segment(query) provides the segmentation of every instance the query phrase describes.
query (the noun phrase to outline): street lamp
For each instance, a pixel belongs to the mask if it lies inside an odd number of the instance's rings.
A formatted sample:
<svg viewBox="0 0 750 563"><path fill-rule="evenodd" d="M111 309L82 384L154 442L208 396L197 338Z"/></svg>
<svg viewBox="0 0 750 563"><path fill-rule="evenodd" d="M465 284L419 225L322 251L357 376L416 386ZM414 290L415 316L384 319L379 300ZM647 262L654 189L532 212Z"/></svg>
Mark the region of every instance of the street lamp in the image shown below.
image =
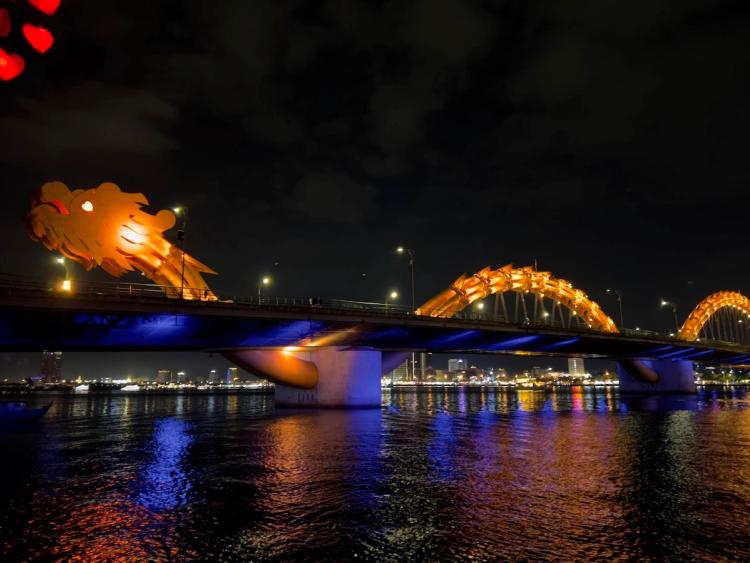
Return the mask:
<svg viewBox="0 0 750 563"><path fill-rule="evenodd" d="M674 319L675 327L675 332L679 334L679 324L677 314L677 307L675 303L661 298L660 305L662 307L670 307L672 310Z"/></svg>
<svg viewBox="0 0 750 563"><path fill-rule="evenodd" d="M70 278L70 273L66 259L63 257L57 257L55 260L56 263L62 265L65 270L65 278L60 286L62 291L70 292L72 289L72 282Z"/></svg>
<svg viewBox="0 0 750 563"><path fill-rule="evenodd" d="M399 298L399 294L397 290L393 290L388 293L388 294L385 301L385 311L387 314L388 310L388 305L393 302Z"/></svg>
<svg viewBox="0 0 750 563"><path fill-rule="evenodd" d="M262 288L265 286L269 286L272 282L272 280L270 276L261 276L263 277L259 278L258 285L258 304L260 304L262 293Z"/></svg>
<svg viewBox="0 0 750 563"><path fill-rule="evenodd" d="M620 324L620 329L624 331L624 321L622 300L623 296L621 290L617 289L612 289L608 288L605 292L607 294L614 294L617 299L619 308Z"/></svg>
<svg viewBox="0 0 750 563"><path fill-rule="evenodd" d="M173 210L175 214L182 215L183 220L181 228L177 232L177 238L180 243L181 255L181 276L180 297L181 301L184 297L185 273L185 237L188 214L188 209L186 205L181 207L175 207Z"/></svg>
<svg viewBox="0 0 750 563"><path fill-rule="evenodd" d="M478 316L481 317L485 307L485 305L483 302L479 301L474 304L474 309Z"/></svg>
<svg viewBox="0 0 750 563"><path fill-rule="evenodd" d="M411 313L413 314L416 309L415 296L415 277L414 270L415 254L413 250L400 245L396 250L400 254L407 254L409 258L409 262L411 282ZM416 380L416 359L415 354L413 351L411 355L412 378Z"/></svg>
<svg viewBox="0 0 750 563"><path fill-rule="evenodd" d="M395 250L400 254L407 254L409 258L409 262L411 279L411 290L412 312L416 309L415 300L415 284L414 267L415 255L412 249L400 246Z"/></svg>

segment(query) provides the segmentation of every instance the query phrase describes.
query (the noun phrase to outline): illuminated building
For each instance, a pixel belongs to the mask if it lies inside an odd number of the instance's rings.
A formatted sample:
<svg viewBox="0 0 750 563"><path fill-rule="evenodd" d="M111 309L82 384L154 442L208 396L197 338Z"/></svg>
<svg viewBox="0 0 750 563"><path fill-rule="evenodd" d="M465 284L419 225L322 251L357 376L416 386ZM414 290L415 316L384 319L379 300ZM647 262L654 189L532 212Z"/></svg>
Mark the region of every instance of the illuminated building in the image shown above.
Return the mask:
<svg viewBox="0 0 750 563"><path fill-rule="evenodd" d="M44 350L42 354L40 373L44 382L52 383L61 381L62 359L62 352L53 352Z"/></svg>
<svg viewBox="0 0 750 563"><path fill-rule="evenodd" d="M226 384L229 385L233 383L238 380L238 368L234 367L230 367L227 369L226 376Z"/></svg>
<svg viewBox="0 0 750 563"><path fill-rule="evenodd" d="M409 359L400 365L391 373L391 377L393 380L404 381L409 381L409 364L411 360Z"/></svg>
<svg viewBox="0 0 750 563"><path fill-rule="evenodd" d="M425 380L427 373L428 366L427 363L427 353L422 351L419 355L419 359L415 368L415 378L418 380Z"/></svg>
<svg viewBox="0 0 750 563"><path fill-rule="evenodd" d="M584 362L585 361L581 358L572 357L568 359L568 372L571 377L584 377L585 373Z"/></svg>
<svg viewBox="0 0 750 563"><path fill-rule="evenodd" d="M172 371L165 369L161 369L157 371L157 376L156 381L160 384L168 384L172 382Z"/></svg>
<svg viewBox="0 0 750 563"><path fill-rule="evenodd" d="M467 368L467 363L465 359L457 359L448 359L448 371L450 374L454 374L458 372L465 371Z"/></svg>

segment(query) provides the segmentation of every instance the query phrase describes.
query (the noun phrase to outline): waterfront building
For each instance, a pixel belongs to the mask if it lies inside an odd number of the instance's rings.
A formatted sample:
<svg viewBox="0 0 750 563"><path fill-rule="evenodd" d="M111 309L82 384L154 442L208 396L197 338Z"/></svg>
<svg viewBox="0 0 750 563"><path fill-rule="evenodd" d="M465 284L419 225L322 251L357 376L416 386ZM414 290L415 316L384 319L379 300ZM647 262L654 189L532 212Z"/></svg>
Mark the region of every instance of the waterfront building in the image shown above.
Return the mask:
<svg viewBox="0 0 750 563"><path fill-rule="evenodd" d="M447 370L441 369L437 369L435 370L434 371L434 380L436 381L445 382L449 380L449 376Z"/></svg>
<svg viewBox="0 0 750 563"><path fill-rule="evenodd" d="M172 371L167 369L158 369L157 372L156 382L159 384L168 384L172 382Z"/></svg>
<svg viewBox="0 0 750 563"><path fill-rule="evenodd" d="M467 370L467 363L465 359L448 359L448 372L453 374L459 372Z"/></svg>
<svg viewBox="0 0 750 563"><path fill-rule="evenodd" d="M583 358L572 357L568 359L568 373L573 377L584 377L585 375L584 361Z"/></svg>
<svg viewBox="0 0 750 563"><path fill-rule="evenodd" d="M60 351L55 352L46 350L44 350L42 354L40 373L44 382L51 383L55 383L61 381L62 367L62 352Z"/></svg>
<svg viewBox="0 0 750 563"><path fill-rule="evenodd" d="M409 381L409 364L411 360L407 359L391 373L391 379L395 381Z"/></svg>

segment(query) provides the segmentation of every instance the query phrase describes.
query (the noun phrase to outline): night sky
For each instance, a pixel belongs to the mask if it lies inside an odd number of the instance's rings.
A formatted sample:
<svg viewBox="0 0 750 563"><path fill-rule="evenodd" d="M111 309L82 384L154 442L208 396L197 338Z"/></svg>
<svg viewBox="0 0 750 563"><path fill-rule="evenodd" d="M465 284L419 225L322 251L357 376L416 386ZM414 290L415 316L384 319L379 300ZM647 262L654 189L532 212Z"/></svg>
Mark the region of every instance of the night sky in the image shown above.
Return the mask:
<svg viewBox="0 0 750 563"><path fill-rule="evenodd" d="M658 308L659 297L674 299L683 318L702 297L721 288L747 291L748 135L750 128L750 6L747 2L683 0L529 2L452 0L299 2L275 0L168 1L156 2L63 0L58 14L44 21L58 41L46 56L28 55L26 72L15 81L0 84L0 164L2 187L0 273L25 273L43 280L61 276L50 254L27 237L22 219L42 182L58 179L73 187L93 187L106 180L148 195L151 212L180 204L189 206L188 251L221 273L207 280L220 292L253 294L260 274L273 275L272 295L333 297L380 301L394 287L409 301L408 261L393 251L401 243L416 251L417 302L425 301L463 273L511 262L520 266L534 263L580 286L615 319L618 305L603 289L615 286L623 291L626 325L666 331L672 323L671 312ZM105 280L103 272L87 272L75 265L75 276Z"/></svg>

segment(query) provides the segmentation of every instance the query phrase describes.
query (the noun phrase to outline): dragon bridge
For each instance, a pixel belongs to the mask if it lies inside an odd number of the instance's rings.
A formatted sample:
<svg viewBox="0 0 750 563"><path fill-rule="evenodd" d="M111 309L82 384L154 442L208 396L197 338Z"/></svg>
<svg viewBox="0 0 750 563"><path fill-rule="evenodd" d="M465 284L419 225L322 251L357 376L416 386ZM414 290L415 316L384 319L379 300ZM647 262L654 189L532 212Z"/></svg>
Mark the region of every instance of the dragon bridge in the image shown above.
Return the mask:
<svg viewBox="0 0 750 563"><path fill-rule="evenodd" d="M172 211L161 210L154 216L141 209L149 202L143 194L122 192L118 186L110 182L103 183L96 188L71 190L61 182L50 182L43 185L27 217L28 232L32 239L41 242L49 251L57 251L89 270L98 266L116 278L135 270L165 288L167 297L202 300L217 300L201 274L216 274L213 270L165 239L162 233L175 225L176 217Z"/></svg>
<svg viewBox="0 0 750 563"><path fill-rule="evenodd" d="M514 268L511 263L495 270L487 267L470 276L462 275L445 290L428 301L414 312L418 315L449 318L456 315L472 304L494 294L498 297L495 304L495 316L509 322L556 324L564 327L579 326L609 333L617 333L618 329L612 319L604 313L597 303L590 299L582 290L575 288L570 281L553 277L550 272L538 271L531 267ZM503 294L515 292L515 315L511 315ZM526 295L533 296L533 304L527 303Z"/></svg>
<svg viewBox="0 0 750 563"><path fill-rule="evenodd" d="M708 340L733 342L740 344L750 344L750 299L739 292L729 291L719 291L708 296L699 303L684 322L679 332L679 337L683 340L689 341Z"/></svg>

